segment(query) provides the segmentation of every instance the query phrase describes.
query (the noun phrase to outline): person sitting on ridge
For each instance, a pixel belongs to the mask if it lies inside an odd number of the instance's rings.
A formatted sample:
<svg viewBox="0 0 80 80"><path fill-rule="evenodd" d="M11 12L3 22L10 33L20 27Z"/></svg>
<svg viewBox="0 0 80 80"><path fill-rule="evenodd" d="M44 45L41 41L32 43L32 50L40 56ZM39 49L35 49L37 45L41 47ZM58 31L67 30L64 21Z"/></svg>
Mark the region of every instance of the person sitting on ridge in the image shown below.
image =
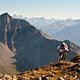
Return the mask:
<svg viewBox="0 0 80 80"><path fill-rule="evenodd" d="M59 62L61 60L65 60L68 52L69 51L68 48L67 44L63 42L62 44L57 47L57 51L59 52L59 57L60 55Z"/></svg>

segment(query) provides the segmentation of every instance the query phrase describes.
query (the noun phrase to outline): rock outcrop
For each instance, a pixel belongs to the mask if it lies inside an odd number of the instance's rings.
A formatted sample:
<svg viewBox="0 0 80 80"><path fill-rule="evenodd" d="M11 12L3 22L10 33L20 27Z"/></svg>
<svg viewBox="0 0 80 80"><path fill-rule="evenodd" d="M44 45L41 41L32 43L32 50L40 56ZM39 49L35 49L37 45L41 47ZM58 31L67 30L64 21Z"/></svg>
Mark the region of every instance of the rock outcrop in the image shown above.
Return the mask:
<svg viewBox="0 0 80 80"><path fill-rule="evenodd" d="M80 63L80 54L77 55L70 60L73 62L75 62Z"/></svg>
<svg viewBox="0 0 80 80"><path fill-rule="evenodd" d="M79 80L80 78L80 70L75 70L77 69L73 67L76 65L77 65L77 63L71 62L67 61L69 62L61 61L59 62L54 63L56 64L52 64L45 66L41 67L28 71L25 72L17 75L17 78L20 78L22 80L23 79L27 80L25 79L30 80ZM78 68L80 68L79 64L77 67Z"/></svg>

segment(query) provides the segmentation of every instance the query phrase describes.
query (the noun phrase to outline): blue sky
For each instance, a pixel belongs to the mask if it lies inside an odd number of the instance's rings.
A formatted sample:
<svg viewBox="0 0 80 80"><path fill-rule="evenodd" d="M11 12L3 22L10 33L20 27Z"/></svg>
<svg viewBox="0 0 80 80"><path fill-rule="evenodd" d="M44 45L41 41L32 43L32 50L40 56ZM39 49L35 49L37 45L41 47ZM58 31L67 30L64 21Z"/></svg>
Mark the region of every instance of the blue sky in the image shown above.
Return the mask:
<svg viewBox="0 0 80 80"><path fill-rule="evenodd" d="M80 16L80 0L0 0L0 14L7 12L11 15L17 14L18 15L22 15L28 17L39 17L52 18L56 18L60 19L71 18L75 19L78 18L79 20Z"/></svg>

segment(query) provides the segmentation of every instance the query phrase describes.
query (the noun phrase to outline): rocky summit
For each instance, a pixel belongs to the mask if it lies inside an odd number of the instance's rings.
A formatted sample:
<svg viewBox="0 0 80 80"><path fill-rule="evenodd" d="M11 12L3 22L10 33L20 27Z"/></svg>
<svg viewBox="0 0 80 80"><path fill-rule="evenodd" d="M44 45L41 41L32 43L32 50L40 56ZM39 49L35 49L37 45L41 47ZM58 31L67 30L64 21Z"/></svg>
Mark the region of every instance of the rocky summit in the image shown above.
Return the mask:
<svg viewBox="0 0 80 80"><path fill-rule="evenodd" d="M37 68L33 69L34 70L27 71L23 73L17 75L17 79L18 78L22 80L24 79L25 80L80 80L80 61L79 64L78 62L74 62L73 60L73 62L67 61L58 61L60 62L57 61L56 63L52 63L49 65ZM75 59L76 61L76 58L79 62L80 60L80 56L76 56L71 60Z"/></svg>

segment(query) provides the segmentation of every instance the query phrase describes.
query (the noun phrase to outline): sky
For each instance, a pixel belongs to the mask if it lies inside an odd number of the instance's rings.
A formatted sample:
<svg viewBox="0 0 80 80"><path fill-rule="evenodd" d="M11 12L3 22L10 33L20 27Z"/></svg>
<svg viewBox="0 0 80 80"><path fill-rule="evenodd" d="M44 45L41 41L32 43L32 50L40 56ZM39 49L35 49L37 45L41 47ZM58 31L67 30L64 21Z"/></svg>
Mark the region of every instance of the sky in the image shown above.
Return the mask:
<svg viewBox="0 0 80 80"><path fill-rule="evenodd" d="M32 17L41 17L50 18L65 19L67 18L78 19L80 18L80 0L0 0L0 15L6 12L8 12L11 16L15 14L24 16L25 17L31 18Z"/></svg>

